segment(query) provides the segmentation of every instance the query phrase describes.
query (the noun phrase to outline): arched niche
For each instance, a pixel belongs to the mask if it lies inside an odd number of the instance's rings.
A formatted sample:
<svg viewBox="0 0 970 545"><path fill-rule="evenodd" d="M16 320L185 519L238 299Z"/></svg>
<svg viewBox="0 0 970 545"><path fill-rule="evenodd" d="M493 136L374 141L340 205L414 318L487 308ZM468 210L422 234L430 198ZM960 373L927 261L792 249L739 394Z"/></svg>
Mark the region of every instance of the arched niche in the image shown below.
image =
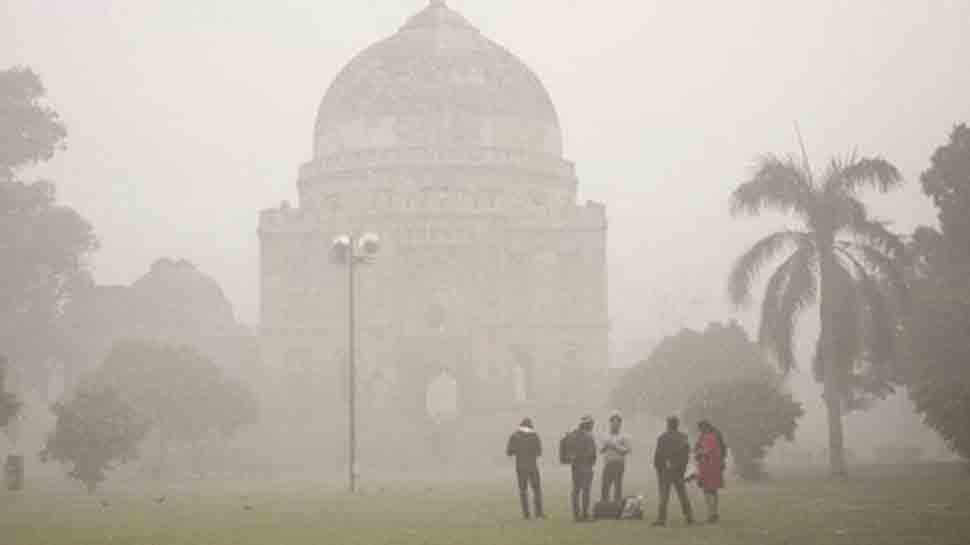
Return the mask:
<svg viewBox="0 0 970 545"><path fill-rule="evenodd" d="M460 413L459 398L459 383L455 376L447 369L443 369L431 378L425 389L425 406L426 414L431 421L439 424L452 422L457 419Z"/></svg>
<svg viewBox="0 0 970 545"><path fill-rule="evenodd" d="M511 379L512 399L517 403L525 403L534 400L535 396L534 371L534 362L531 354L524 347L515 347L512 351Z"/></svg>

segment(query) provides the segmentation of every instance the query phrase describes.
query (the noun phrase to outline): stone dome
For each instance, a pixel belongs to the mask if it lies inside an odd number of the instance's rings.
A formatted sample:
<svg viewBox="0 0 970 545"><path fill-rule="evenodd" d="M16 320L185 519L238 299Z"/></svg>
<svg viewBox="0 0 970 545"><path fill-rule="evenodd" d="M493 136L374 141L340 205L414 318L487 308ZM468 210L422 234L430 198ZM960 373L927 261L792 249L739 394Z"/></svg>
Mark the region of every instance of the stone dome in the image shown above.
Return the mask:
<svg viewBox="0 0 970 545"><path fill-rule="evenodd" d="M322 100L316 120L314 154L318 160L359 152L398 149L448 149L453 148L503 150L561 158L562 139L555 107L538 77L518 58L496 43L486 38L463 17L439 0L432 0L429 6L409 19L396 34L369 47L353 59L336 77Z"/></svg>

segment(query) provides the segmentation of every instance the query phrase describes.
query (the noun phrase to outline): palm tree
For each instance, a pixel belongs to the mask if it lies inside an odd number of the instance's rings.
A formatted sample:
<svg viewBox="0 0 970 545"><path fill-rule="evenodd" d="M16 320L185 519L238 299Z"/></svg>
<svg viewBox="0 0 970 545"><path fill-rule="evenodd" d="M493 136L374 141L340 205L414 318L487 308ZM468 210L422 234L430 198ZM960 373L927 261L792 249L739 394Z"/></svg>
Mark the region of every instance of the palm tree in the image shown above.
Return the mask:
<svg viewBox="0 0 970 545"><path fill-rule="evenodd" d="M783 373L795 368L793 345L797 318L818 303L821 327L814 367L816 377L823 385L823 396L828 412L830 466L833 476L846 476L843 441L842 412L853 393L866 387L865 378L881 377L888 386L883 371L892 360L894 332L889 295L894 294L905 300L905 286L895 260L905 249L900 238L888 230L885 223L871 219L857 193L869 187L886 193L903 182L898 170L885 159L848 157L832 159L820 178L814 175L803 152L802 161L770 155L758 158L752 178L738 186L731 196L731 215L755 215L771 209L795 216L801 225L800 229L783 229L760 240L736 260L729 279L729 296L738 308L750 303L753 284L761 269L785 256L768 279L760 312L759 342L774 355Z"/></svg>

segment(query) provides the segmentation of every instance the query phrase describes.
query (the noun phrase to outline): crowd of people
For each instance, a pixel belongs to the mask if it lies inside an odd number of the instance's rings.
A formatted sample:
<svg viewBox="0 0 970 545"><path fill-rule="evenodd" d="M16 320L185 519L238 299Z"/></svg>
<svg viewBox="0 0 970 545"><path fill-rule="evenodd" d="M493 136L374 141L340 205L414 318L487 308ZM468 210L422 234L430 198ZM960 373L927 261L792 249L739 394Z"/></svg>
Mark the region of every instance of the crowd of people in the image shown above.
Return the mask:
<svg viewBox="0 0 970 545"><path fill-rule="evenodd" d="M680 421L675 415L666 420L666 430L658 437L653 459L658 485L657 517L652 526L666 526L671 491L676 492L686 524L693 524L695 520L687 486L695 483L703 493L707 511L707 522L713 524L719 521L719 491L724 485L724 475L727 447L721 432L707 420L697 423L698 435L692 447L687 435L680 428ZM560 442L559 462L570 466L572 479L571 505L575 522L595 521L597 516L591 516L591 493L597 459L603 459L599 507L604 513L614 509L618 516L628 498L623 496L623 483L628 457L632 451L631 439L623 430L623 417L617 412L610 414L607 432L598 439L594 432L595 423L591 416L583 416L576 429L568 433ZM545 518L542 489L538 460L542 455L542 443L531 419L526 417L508 440L506 454L514 458L523 518ZM692 452L696 471L688 474Z"/></svg>

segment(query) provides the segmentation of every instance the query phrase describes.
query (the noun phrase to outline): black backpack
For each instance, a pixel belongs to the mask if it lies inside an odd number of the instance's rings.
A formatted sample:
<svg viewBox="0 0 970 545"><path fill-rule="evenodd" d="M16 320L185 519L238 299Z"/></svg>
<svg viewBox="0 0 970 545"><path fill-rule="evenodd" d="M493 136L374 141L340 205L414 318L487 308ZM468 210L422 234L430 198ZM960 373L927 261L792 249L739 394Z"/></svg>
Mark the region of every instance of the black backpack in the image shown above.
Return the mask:
<svg viewBox="0 0 970 545"><path fill-rule="evenodd" d="M568 432L560 439L559 446L559 459L561 464L568 465L573 463L575 456L575 430Z"/></svg>

